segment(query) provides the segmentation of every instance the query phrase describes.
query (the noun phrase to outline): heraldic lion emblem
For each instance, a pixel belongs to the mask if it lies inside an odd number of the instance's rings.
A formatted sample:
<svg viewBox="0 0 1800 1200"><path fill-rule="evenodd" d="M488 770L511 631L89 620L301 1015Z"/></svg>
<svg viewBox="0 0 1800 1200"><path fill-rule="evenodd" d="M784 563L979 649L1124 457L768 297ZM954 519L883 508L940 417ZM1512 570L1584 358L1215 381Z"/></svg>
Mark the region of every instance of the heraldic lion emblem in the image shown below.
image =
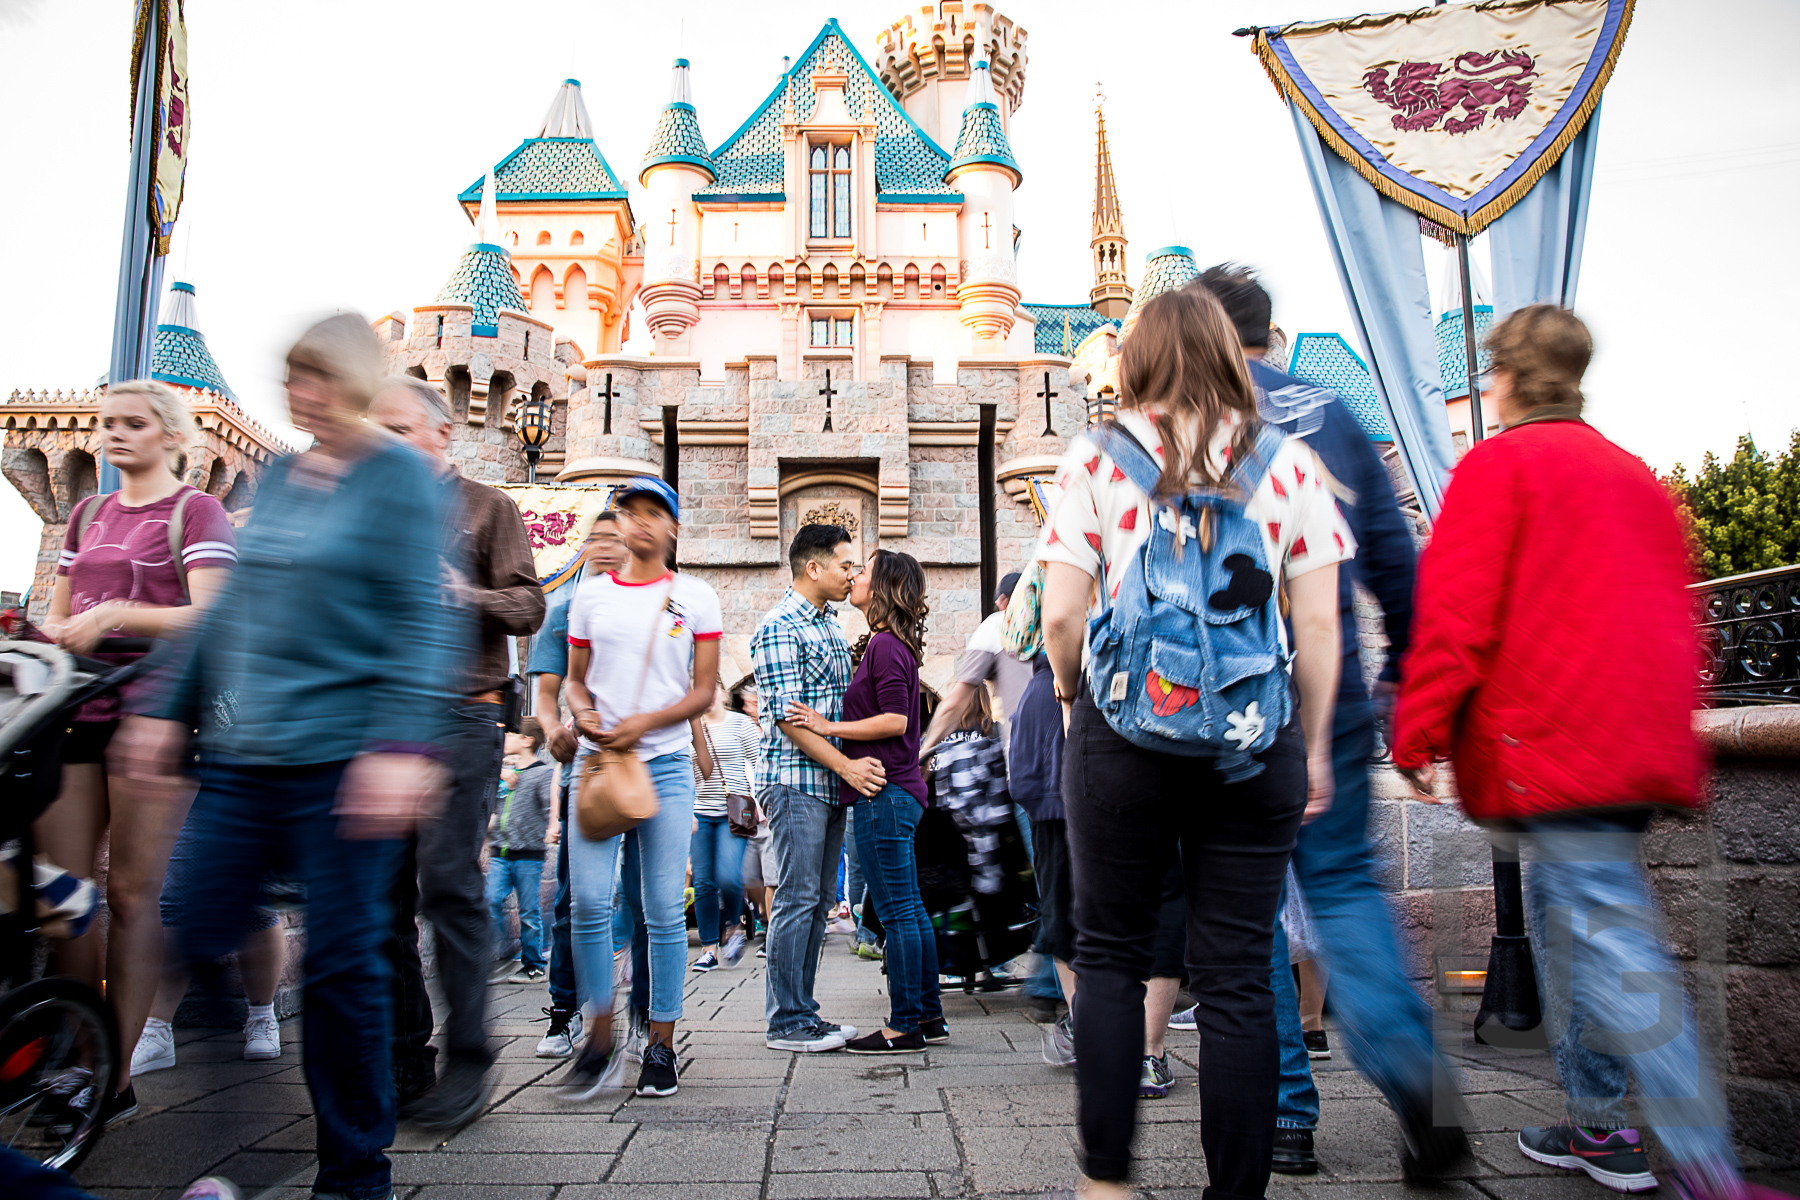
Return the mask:
<svg viewBox="0 0 1800 1200"><path fill-rule="evenodd" d="M1533 79L1538 77L1533 56L1523 51L1493 51L1486 53L1464 52L1447 65L1428 62L1400 62L1390 83L1388 66L1367 71L1363 85L1375 99L1399 111L1392 119L1393 128L1406 131L1430 131L1442 120L1444 133L1463 134L1482 127L1491 112L1496 121L1514 120L1528 105ZM1460 107L1464 115L1453 116Z"/></svg>

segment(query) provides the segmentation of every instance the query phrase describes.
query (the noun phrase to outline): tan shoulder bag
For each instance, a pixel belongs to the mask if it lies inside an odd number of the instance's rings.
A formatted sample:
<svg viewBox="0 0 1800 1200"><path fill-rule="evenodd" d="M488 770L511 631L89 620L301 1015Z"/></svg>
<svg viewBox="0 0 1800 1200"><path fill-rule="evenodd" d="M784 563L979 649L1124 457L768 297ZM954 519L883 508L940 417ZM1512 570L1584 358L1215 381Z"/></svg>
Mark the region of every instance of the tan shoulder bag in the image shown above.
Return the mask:
<svg viewBox="0 0 1800 1200"><path fill-rule="evenodd" d="M577 824L584 839L596 841L623 834L659 812L659 801L649 771L634 749L622 751L604 747L584 760L577 793ZM633 709L640 707L663 613L666 609L669 592L665 592L663 602L654 609L647 648Z"/></svg>

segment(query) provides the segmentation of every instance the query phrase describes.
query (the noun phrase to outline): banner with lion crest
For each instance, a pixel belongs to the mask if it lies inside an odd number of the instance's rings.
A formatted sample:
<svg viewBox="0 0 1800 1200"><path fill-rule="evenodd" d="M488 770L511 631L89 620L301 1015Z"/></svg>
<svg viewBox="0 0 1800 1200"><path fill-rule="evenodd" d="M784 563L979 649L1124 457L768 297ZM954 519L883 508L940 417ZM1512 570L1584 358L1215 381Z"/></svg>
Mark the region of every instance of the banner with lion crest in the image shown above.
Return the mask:
<svg viewBox="0 0 1800 1200"><path fill-rule="evenodd" d="M539 582L548 593L574 579L579 568L584 541L596 515L611 506L612 485L585 485L502 484L496 486L517 505L524 520Z"/></svg>
<svg viewBox="0 0 1800 1200"><path fill-rule="evenodd" d="M1290 24L1256 31L1256 50L1276 86L1316 128L1322 140L1382 194L1455 233L1477 234L1519 201L1558 160L1592 115L1610 76L1631 20L1635 0L1488 0L1399 13Z"/></svg>

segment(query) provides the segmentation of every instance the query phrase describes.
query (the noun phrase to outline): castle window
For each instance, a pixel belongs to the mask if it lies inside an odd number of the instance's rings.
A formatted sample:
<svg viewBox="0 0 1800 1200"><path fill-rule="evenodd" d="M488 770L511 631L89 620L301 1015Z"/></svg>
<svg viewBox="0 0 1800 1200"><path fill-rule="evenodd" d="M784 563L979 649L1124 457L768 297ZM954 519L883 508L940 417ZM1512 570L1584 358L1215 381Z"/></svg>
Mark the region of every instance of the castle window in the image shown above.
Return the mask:
<svg viewBox="0 0 1800 1200"><path fill-rule="evenodd" d="M540 231L537 236L536 241L536 245L550 245L552 241L552 235L547 231Z"/></svg>
<svg viewBox="0 0 1800 1200"><path fill-rule="evenodd" d="M848 238L852 236L850 175L851 169L851 153L848 143L820 143L812 146L809 155L809 193L810 205L809 236L817 238Z"/></svg>
<svg viewBox="0 0 1800 1200"><path fill-rule="evenodd" d="M571 234L569 242L569 246L583 246L585 240L582 232L578 230Z"/></svg>
<svg viewBox="0 0 1800 1200"><path fill-rule="evenodd" d="M852 347L854 343L854 319L846 317L811 317L810 322L810 344L815 347Z"/></svg>

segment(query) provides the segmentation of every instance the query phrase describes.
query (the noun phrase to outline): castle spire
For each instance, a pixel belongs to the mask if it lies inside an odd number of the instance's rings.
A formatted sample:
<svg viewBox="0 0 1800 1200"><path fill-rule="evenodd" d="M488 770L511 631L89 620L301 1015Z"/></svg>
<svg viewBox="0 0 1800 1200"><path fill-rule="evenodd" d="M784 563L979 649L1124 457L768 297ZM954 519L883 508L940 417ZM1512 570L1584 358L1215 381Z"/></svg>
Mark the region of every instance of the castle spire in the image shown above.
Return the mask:
<svg viewBox="0 0 1800 1200"><path fill-rule="evenodd" d="M968 90L969 102L965 108L956 147L945 177L946 182L968 167L983 164L996 167L1010 174L1013 188L1019 185L1022 175L1007 138L998 106L994 100L987 61L977 61L972 69Z"/></svg>
<svg viewBox="0 0 1800 1200"><path fill-rule="evenodd" d="M1131 307L1133 291L1128 283L1126 269L1126 238L1107 137L1103 109L1104 96L1096 94L1097 138L1096 167L1096 186L1091 247L1095 256L1095 284L1090 293L1090 305L1108 319L1121 319Z"/></svg>
<svg viewBox="0 0 1800 1200"><path fill-rule="evenodd" d="M151 378L195 390L208 390L236 401L236 396L224 379L207 346L199 325L193 284L179 281L172 284L153 338L151 358Z"/></svg>
<svg viewBox="0 0 1800 1200"><path fill-rule="evenodd" d="M480 244L501 246L502 235L497 217L496 200L497 186L494 169L490 167L484 179L474 241Z"/></svg>
<svg viewBox="0 0 1800 1200"><path fill-rule="evenodd" d="M676 58L673 65L670 99L661 112L650 146L640 167L640 184L653 167L668 164L683 164L703 172L708 176L706 183L712 182L717 173L703 138L691 96L690 65L686 58Z"/></svg>
<svg viewBox="0 0 1800 1200"><path fill-rule="evenodd" d="M563 137L580 138L593 138L591 123L582 97L580 81L570 78L563 81L556 94L539 131L535 136L541 138Z"/></svg>

